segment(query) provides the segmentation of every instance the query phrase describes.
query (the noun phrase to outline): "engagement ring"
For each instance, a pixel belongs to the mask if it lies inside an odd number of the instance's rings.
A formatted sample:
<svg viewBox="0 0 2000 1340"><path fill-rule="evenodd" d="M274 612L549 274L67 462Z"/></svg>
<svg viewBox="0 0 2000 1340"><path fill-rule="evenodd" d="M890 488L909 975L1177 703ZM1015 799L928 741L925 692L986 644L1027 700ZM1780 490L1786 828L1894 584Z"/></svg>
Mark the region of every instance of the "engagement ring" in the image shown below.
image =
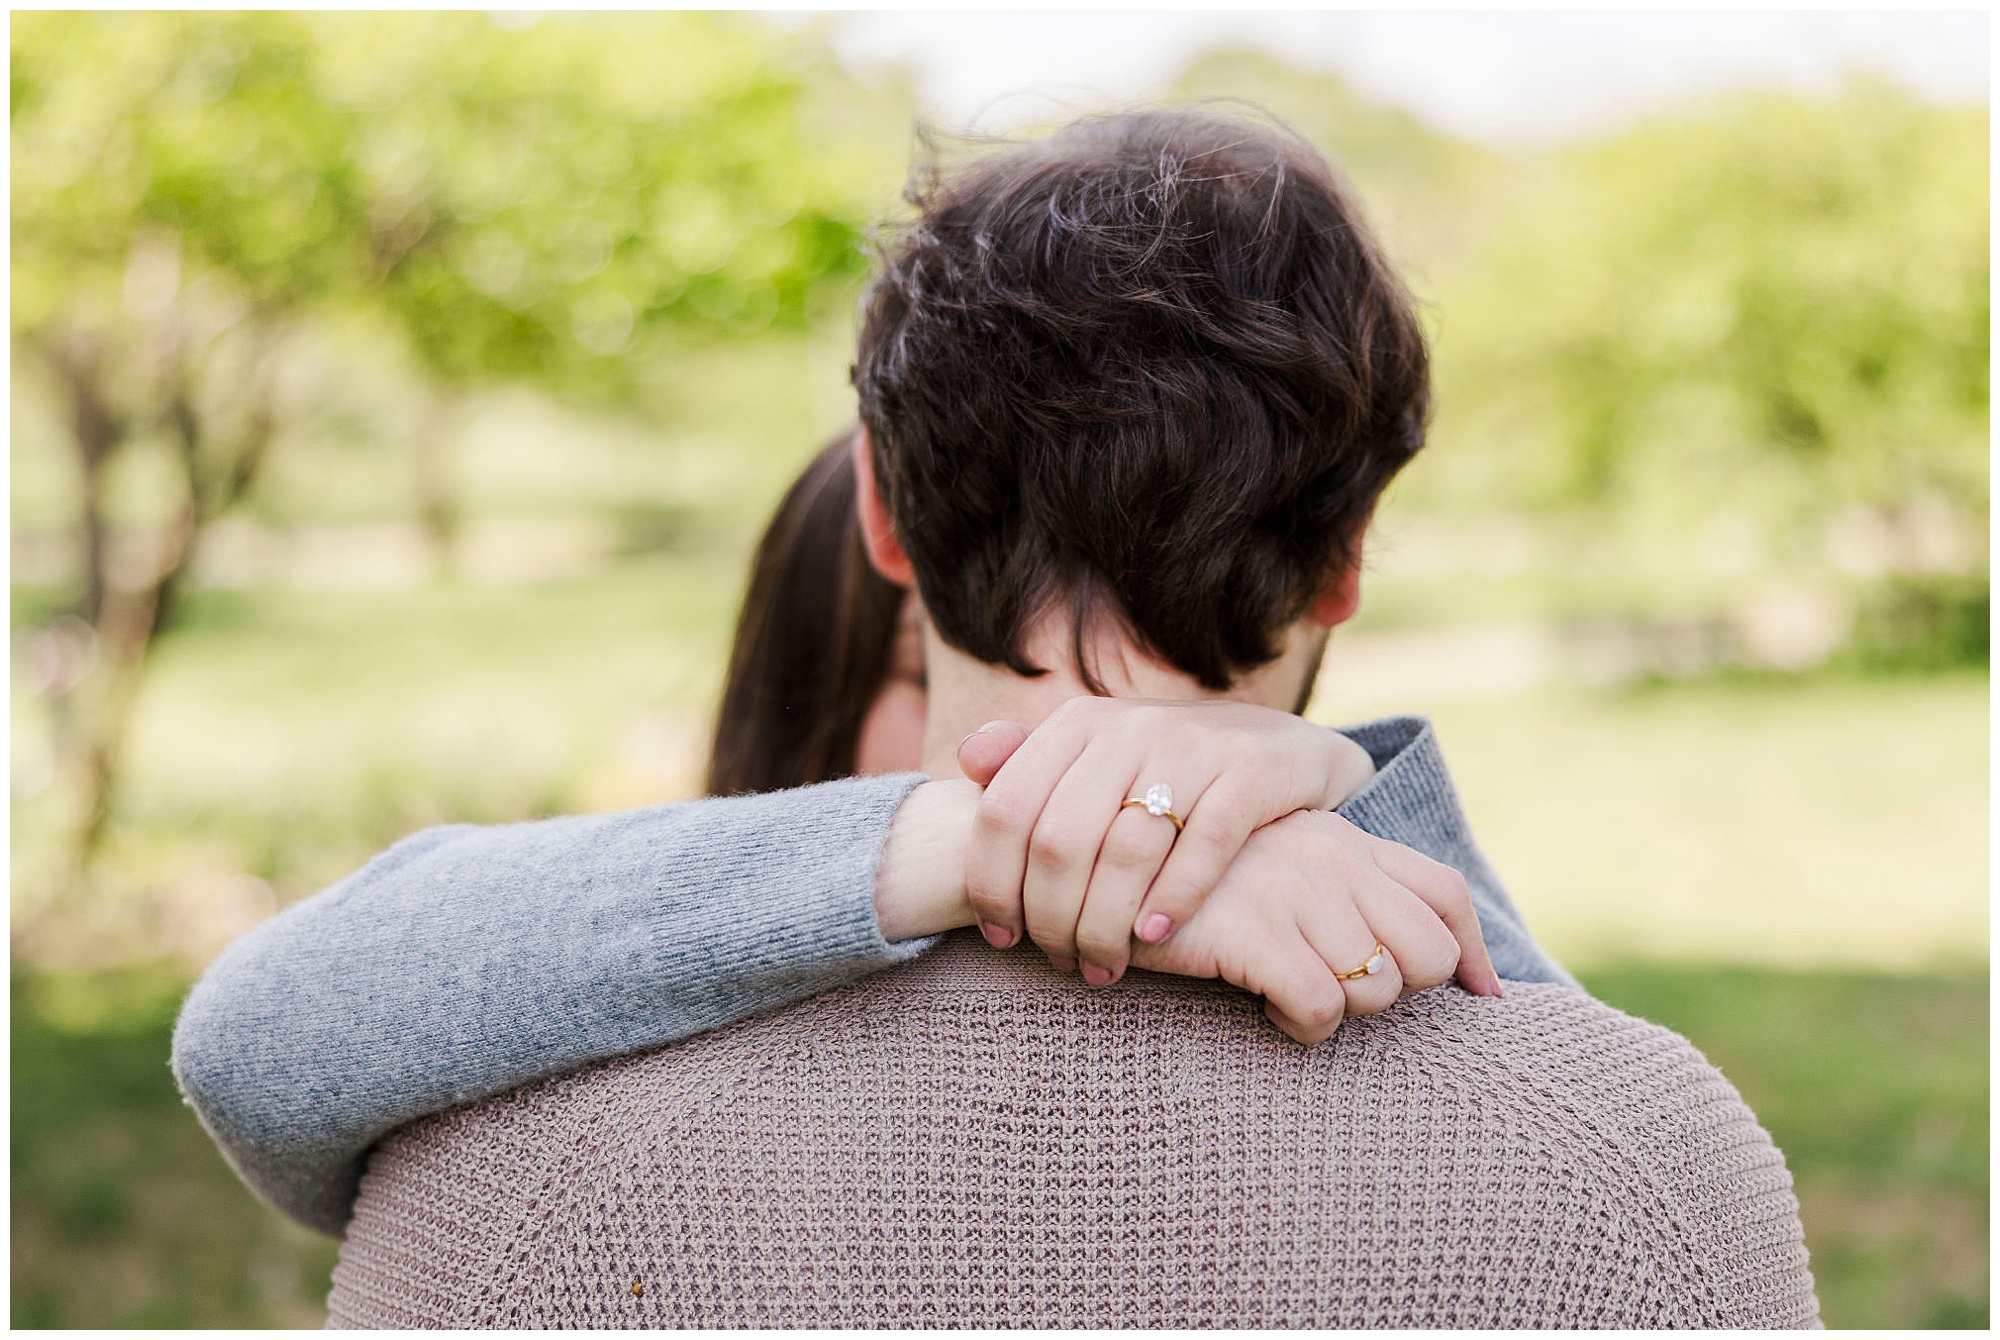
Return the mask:
<svg viewBox="0 0 2000 1340"><path fill-rule="evenodd" d="M1143 807L1149 815L1167 818L1175 827L1177 834L1184 830L1184 821L1172 810L1173 798L1170 787L1164 783L1156 783L1149 787L1142 797L1128 797L1121 804L1120 808Z"/></svg>

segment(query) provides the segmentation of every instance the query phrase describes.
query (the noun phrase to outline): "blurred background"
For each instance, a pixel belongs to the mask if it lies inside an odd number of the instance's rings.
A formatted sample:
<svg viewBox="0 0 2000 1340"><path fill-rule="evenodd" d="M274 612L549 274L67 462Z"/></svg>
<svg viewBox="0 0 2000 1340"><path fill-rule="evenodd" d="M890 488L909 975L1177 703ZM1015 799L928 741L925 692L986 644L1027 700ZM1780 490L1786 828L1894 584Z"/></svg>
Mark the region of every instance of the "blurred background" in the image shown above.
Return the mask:
<svg viewBox="0 0 2000 1340"><path fill-rule="evenodd" d="M993 131L1048 124L1116 99L1251 98L1291 120L1346 166L1425 305L1439 362L1436 433L1381 513L1363 616L1335 639L1313 713L1330 722L1407 709L1434 716L1485 845L1544 941L1608 1001L1689 1034L1742 1090L1790 1158L1830 1326L1984 1326L1988 1319L1988 41L1985 15L490 15L36 14L12 17L12 1322L18 1326L317 1325L335 1245L280 1220L236 1184L174 1092L165 1057L179 995L225 942L419 826L641 805L694 794L750 544L794 471L854 414L846 371L870 225L895 213L919 115Z"/></svg>

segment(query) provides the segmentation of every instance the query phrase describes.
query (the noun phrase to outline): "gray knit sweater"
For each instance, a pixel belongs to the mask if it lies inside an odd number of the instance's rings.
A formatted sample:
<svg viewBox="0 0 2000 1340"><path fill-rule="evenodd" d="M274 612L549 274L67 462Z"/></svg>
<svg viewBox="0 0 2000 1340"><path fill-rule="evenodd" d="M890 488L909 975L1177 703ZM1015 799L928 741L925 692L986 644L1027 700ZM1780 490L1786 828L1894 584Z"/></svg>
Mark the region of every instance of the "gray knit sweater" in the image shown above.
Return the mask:
<svg viewBox="0 0 2000 1340"><path fill-rule="evenodd" d="M1523 984L1492 1000L1442 986L1345 1025L1328 1044L1306 1050L1270 1030L1254 1000L1219 984L1135 972L1115 991L1091 991L1025 950L997 953L964 931L924 958L819 999L444 1114L392 1135L373 1155L333 1278L329 1324L336 1327L1011 1327L1776 1328L1818 1324L1796 1205L1783 1160L1730 1085L1683 1040L1571 990Z"/></svg>
<svg viewBox="0 0 2000 1340"><path fill-rule="evenodd" d="M905 773L784 792L493 827L447 825L410 836L342 883L287 910L229 946L190 993L175 1031L172 1067L186 1097L237 1172L264 1198L310 1227L338 1233L349 1216L366 1151L387 1132L426 1115L606 1058L648 1049L827 991L924 952L933 940L886 944L874 920L874 871L895 809L923 776ZM1497 971L1511 980L1575 984L1538 946L1471 839L1428 721L1399 716L1347 730L1376 759L1378 777L1340 811L1362 828L1425 853L1466 874Z"/></svg>

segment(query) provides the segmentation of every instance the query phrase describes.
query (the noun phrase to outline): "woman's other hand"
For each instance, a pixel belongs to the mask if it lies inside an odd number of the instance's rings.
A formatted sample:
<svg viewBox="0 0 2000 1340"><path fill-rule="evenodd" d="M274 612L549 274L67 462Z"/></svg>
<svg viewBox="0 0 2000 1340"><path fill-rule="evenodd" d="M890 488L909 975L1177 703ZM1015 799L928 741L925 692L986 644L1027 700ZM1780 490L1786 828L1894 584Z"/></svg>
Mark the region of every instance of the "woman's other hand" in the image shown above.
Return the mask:
<svg viewBox="0 0 2000 1340"><path fill-rule="evenodd" d="M1381 1013L1403 995L1440 985L1455 975L1474 994L1499 996L1501 989L1486 952L1465 881L1456 871L1409 849L1374 837L1330 812L1302 809L1253 832L1196 915L1164 943L1135 945L1131 962L1144 969L1194 977L1218 977L1264 998L1266 1015L1285 1033L1308 1046L1325 1040L1347 1016Z"/></svg>

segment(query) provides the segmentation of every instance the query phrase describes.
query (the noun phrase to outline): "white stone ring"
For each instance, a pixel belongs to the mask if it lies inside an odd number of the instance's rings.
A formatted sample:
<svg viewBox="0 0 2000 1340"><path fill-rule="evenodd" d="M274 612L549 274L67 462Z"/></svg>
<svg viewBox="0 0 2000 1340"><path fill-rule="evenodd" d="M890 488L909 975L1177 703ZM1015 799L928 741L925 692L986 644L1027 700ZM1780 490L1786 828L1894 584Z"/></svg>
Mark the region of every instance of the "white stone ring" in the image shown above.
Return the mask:
<svg viewBox="0 0 2000 1340"><path fill-rule="evenodd" d="M1353 980L1378 974L1387 964L1388 960L1386 947L1378 941L1371 956L1360 966L1350 971L1334 973L1336 980L1345 981Z"/></svg>
<svg viewBox="0 0 2000 1340"><path fill-rule="evenodd" d="M1177 835L1184 830L1184 821L1172 810L1173 798L1170 787L1164 783L1155 783L1140 797L1128 797L1121 804L1120 809L1131 807L1143 807L1149 815L1166 818L1174 825Z"/></svg>

